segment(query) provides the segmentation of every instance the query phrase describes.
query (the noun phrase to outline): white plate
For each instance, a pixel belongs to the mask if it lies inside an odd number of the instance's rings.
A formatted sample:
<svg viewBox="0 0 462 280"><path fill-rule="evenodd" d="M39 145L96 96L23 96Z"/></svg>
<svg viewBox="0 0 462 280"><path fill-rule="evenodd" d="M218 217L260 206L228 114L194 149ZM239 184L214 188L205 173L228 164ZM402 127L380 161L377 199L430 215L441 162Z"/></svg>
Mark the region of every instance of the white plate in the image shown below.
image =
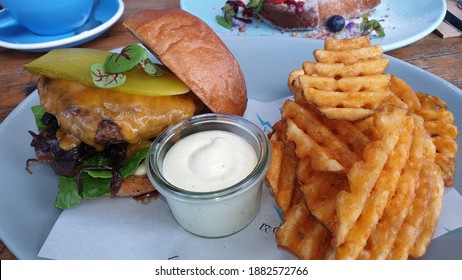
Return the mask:
<svg viewBox="0 0 462 280"><path fill-rule="evenodd" d="M381 4L375 10L369 18L372 19L383 20L382 25L386 31L386 36L381 38L376 36L371 36L373 44L381 44L385 51L396 49L412 43L424 37L437 28L444 18L446 10L446 4L445 0L424 0L414 1L392 0L382 0ZM281 33L278 29L271 27L266 24L258 22L254 20L252 24L243 24L247 27L245 32L240 32L237 27L229 30L218 24L215 17L223 14L221 10L226 0L201 0L199 5L197 0L180 0L181 8L197 16L203 20L219 35L256 36L264 36L293 37L292 32ZM305 37L318 38L315 31L307 31L303 32L297 32L296 39L305 40L318 40L316 39L308 39Z"/></svg>
<svg viewBox="0 0 462 280"><path fill-rule="evenodd" d="M32 176L25 171L26 159L35 157L34 150L30 147L31 137L27 131L36 131L34 120L30 107L39 103L38 95L35 91L13 110L0 126L0 237L15 255L21 259L36 259L40 249L61 211L55 208L53 204L57 189L57 177L48 165L34 164ZM294 40L283 37L276 38L264 37L245 37L228 36L223 39L235 56L242 68L247 82L249 97L261 101L270 101L291 95L286 85L290 70L299 69L305 60L313 60L312 50L322 48L322 42L307 40ZM457 124L462 120L462 91L444 80L419 68L391 57L388 71L404 79L416 90L439 96L448 104L449 108L454 114ZM450 234L450 243L445 242L446 235L433 241L425 258L462 258L462 231ZM461 165L459 164L456 171L455 184L460 193L462 178ZM462 153L458 152L457 161L462 162ZM458 145L462 147L462 141L459 136Z"/></svg>
<svg viewBox="0 0 462 280"><path fill-rule="evenodd" d="M103 23L91 29L78 34L72 32L61 35L51 36L40 36L29 31L20 25L14 25L7 28L0 29L0 46L7 48L30 52L45 52L55 48L74 47L83 44L92 40L99 36L112 26L122 15L124 11L124 4L122 0L99 0L96 5L93 14L96 19Z"/></svg>

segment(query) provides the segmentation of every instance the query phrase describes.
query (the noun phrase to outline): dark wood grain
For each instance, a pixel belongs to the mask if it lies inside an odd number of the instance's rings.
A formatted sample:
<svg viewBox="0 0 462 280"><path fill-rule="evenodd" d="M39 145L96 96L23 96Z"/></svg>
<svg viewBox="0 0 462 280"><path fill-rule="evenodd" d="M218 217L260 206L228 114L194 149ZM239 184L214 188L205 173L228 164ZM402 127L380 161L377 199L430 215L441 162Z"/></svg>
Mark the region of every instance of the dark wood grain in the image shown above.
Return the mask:
<svg viewBox="0 0 462 280"><path fill-rule="evenodd" d="M417 66L439 76L462 90L462 38L457 38L443 39L439 37L433 32L424 38L408 46L388 52L388 54ZM24 70L22 65L31 61L43 54L40 53L30 53L0 48L0 122L2 122L15 107L28 95L36 88L37 78ZM132 15L136 12L145 9L179 7L179 0L124 0L125 6L125 11L123 17L112 27L108 31L98 38L80 47L86 47L107 50L109 50L138 41L123 27L122 22L125 17ZM0 241L0 260L4 260L15 259L15 257L8 249L3 242Z"/></svg>

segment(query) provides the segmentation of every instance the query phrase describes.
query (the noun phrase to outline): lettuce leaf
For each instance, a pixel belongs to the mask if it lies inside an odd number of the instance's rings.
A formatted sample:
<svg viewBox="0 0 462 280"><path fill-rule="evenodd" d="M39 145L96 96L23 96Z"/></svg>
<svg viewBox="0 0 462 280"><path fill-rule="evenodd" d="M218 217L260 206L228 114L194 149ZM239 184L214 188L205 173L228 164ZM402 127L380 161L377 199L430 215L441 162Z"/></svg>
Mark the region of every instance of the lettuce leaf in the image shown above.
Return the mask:
<svg viewBox="0 0 462 280"><path fill-rule="evenodd" d="M110 195L110 186L112 175L112 171L108 170L85 170L81 175L83 190L80 195L77 184L77 177L59 176L58 193L55 199L55 206L62 209L73 208L80 204L85 199L94 199ZM134 174L140 164L142 164L146 157L149 148L145 148L136 152L129 158L124 159L120 164L120 172L123 179ZM87 159L81 164L84 166L100 166L102 167L109 166L109 162L102 153L97 153ZM35 118L36 124L39 130L46 130L48 126L42 123L41 119L45 113L44 108L40 105L32 106L31 108Z"/></svg>
<svg viewBox="0 0 462 280"><path fill-rule="evenodd" d="M44 108L40 105L35 105L37 106L32 106L31 109L35 118L35 121L38 129L41 130L45 130L47 127L47 125L43 124L41 120L45 112Z"/></svg>

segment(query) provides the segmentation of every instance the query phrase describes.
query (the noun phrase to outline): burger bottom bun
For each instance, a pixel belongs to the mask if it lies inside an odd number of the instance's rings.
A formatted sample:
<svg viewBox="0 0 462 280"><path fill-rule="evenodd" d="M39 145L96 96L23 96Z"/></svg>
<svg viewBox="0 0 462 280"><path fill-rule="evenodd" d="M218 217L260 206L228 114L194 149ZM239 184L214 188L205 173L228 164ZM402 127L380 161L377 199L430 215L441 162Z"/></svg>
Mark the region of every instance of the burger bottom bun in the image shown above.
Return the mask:
<svg viewBox="0 0 462 280"><path fill-rule="evenodd" d="M120 188L116 195L117 196L130 196L132 197L141 196L149 193L155 191L155 189L151 183L147 175L131 175L123 180Z"/></svg>

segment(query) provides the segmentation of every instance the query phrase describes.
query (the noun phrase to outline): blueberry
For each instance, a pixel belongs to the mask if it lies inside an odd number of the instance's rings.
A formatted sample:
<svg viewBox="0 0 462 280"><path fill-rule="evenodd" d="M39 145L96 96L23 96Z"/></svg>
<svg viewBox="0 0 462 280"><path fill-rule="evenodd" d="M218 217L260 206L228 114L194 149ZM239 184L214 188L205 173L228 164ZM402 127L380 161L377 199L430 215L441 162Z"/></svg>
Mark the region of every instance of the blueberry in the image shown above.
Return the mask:
<svg viewBox="0 0 462 280"><path fill-rule="evenodd" d="M327 20L326 24L326 28L331 32L338 32L342 30L344 28L345 24L345 20L342 16L338 15L333 15Z"/></svg>

